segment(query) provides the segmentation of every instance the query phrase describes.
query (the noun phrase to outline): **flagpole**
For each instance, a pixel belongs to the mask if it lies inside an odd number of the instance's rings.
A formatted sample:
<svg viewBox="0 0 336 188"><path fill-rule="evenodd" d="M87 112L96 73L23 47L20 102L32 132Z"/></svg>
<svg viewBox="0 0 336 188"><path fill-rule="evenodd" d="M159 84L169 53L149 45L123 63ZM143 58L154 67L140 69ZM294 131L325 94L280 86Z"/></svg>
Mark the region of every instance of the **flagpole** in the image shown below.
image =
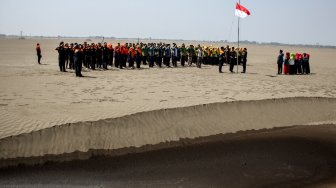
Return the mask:
<svg viewBox="0 0 336 188"><path fill-rule="evenodd" d="M238 69L239 64L238 59L239 51L240 37L240 18L238 15L238 51L236 52L237 54L236 53L237 57L237 75L239 70ZM239 1L239 6L240 4L240 0Z"/></svg>

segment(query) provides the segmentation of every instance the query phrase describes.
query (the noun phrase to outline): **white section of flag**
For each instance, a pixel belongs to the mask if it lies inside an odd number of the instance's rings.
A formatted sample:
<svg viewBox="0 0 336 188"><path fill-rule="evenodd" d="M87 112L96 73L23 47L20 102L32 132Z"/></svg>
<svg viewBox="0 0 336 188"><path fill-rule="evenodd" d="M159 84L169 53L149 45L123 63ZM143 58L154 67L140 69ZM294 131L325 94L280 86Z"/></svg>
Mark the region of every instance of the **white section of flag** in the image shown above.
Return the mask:
<svg viewBox="0 0 336 188"><path fill-rule="evenodd" d="M244 18L250 15L250 14L249 10L244 7L238 3L237 3L235 11L235 14L237 17Z"/></svg>

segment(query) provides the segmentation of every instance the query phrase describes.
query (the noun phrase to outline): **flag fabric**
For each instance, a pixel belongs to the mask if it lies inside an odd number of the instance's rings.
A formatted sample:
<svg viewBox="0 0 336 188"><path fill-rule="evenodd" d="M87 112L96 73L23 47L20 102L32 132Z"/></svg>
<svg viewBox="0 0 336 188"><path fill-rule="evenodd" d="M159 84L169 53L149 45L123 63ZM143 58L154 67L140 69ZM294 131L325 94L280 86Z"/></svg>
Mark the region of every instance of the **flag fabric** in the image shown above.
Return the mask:
<svg viewBox="0 0 336 188"><path fill-rule="evenodd" d="M243 6L238 3L237 2L236 7L235 14L237 17L244 18L250 15L250 13L248 9L247 9Z"/></svg>

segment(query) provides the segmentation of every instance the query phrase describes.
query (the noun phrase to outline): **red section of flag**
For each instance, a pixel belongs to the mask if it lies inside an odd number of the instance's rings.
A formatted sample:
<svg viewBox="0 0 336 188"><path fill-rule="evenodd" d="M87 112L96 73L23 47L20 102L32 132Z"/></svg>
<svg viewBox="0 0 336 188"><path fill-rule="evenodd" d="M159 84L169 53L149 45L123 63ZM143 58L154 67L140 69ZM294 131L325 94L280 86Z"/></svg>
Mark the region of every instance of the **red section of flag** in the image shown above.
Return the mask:
<svg viewBox="0 0 336 188"><path fill-rule="evenodd" d="M236 10L239 10L246 13L248 15L250 15L250 13L248 9L247 9L243 6L238 3L236 5Z"/></svg>

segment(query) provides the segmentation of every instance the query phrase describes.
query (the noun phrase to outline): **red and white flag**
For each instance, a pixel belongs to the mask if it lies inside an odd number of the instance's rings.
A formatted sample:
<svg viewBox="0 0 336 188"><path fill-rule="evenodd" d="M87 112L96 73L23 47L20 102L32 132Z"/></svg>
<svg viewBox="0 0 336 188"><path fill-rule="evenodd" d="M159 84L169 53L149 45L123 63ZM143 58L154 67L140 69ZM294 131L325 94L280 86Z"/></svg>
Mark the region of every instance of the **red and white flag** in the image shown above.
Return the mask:
<svg viewBox="0 0 336 188"><path fill-rule="evenodd" d="M236 7L235 14L237 17L244 18L250 15L250 13L248 9L247 9L243 6L238 3L237 2Z"/></svg>

